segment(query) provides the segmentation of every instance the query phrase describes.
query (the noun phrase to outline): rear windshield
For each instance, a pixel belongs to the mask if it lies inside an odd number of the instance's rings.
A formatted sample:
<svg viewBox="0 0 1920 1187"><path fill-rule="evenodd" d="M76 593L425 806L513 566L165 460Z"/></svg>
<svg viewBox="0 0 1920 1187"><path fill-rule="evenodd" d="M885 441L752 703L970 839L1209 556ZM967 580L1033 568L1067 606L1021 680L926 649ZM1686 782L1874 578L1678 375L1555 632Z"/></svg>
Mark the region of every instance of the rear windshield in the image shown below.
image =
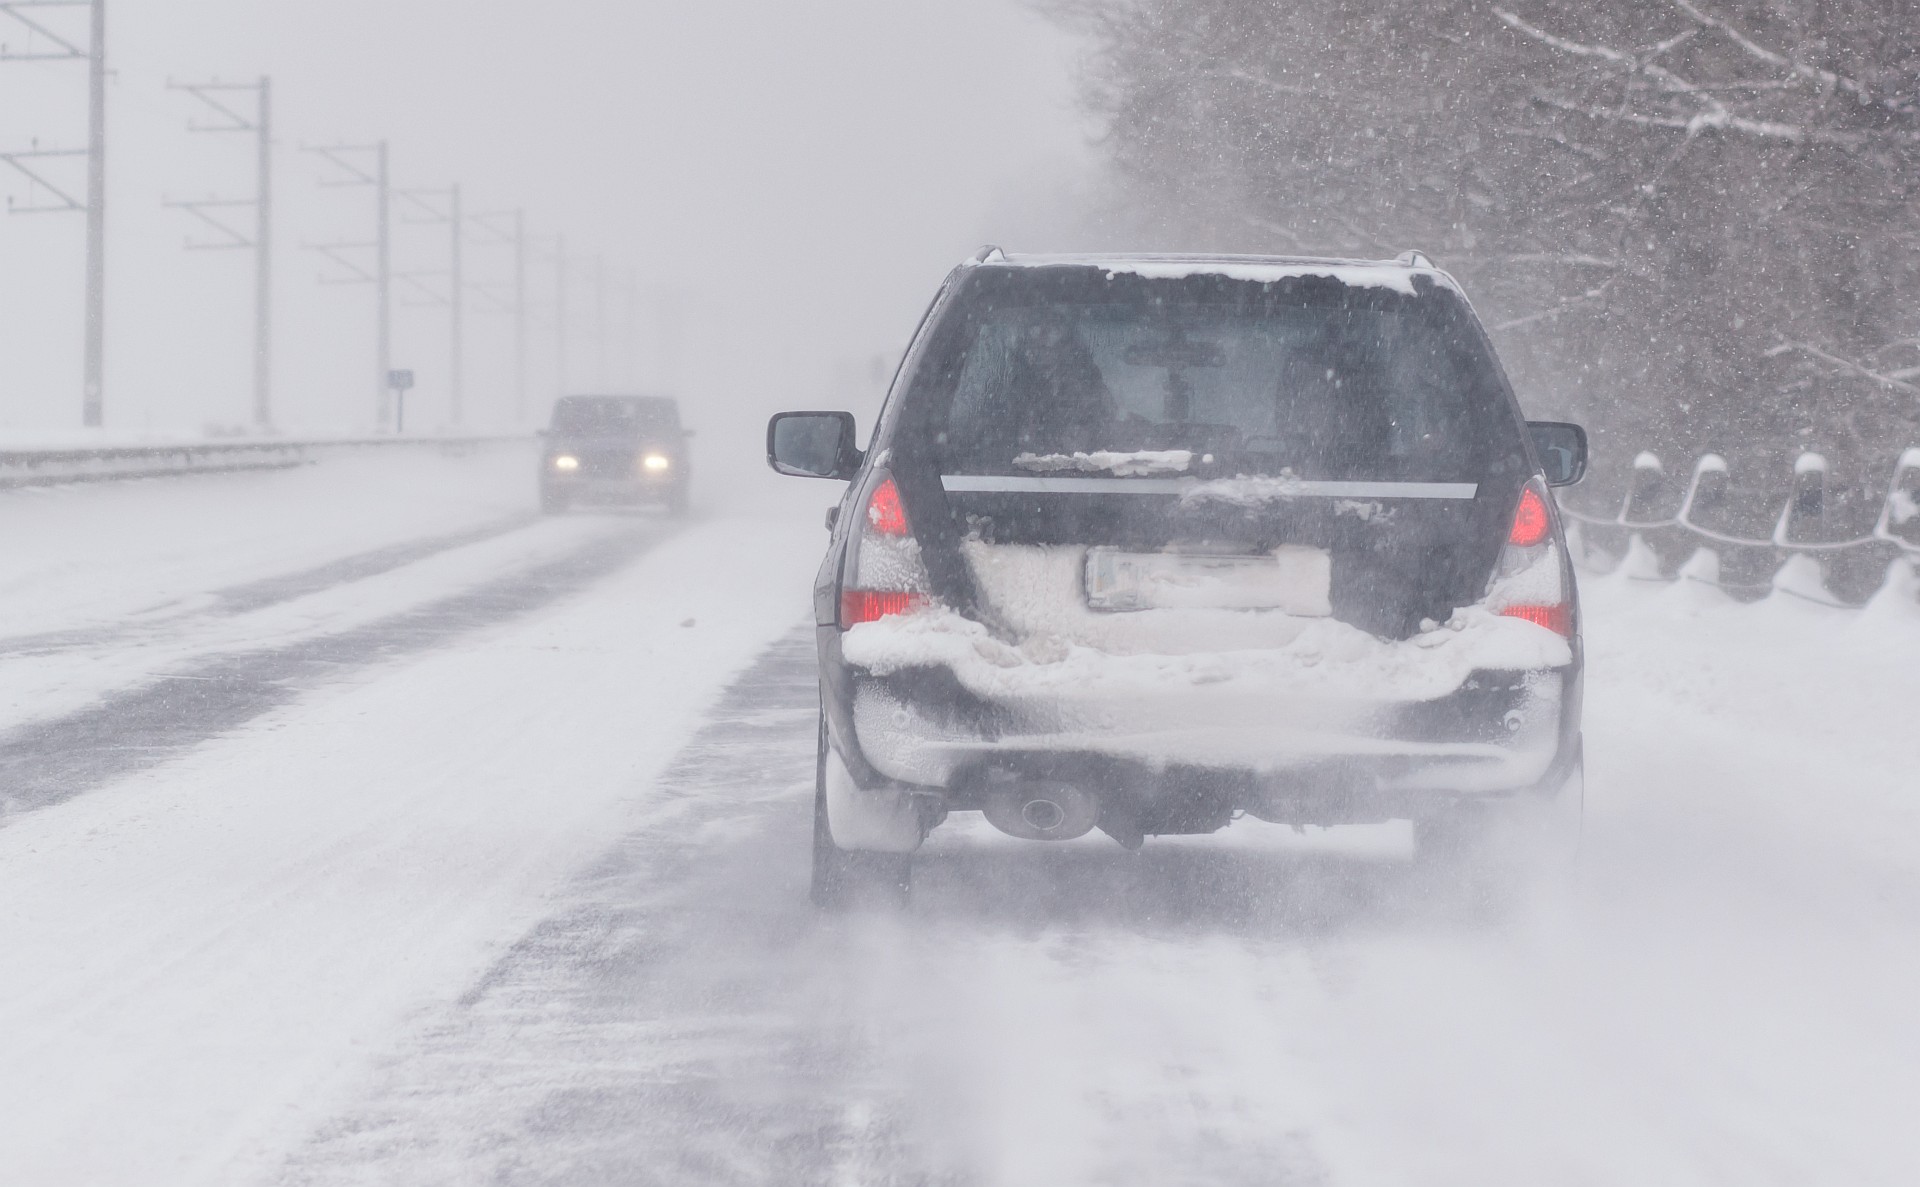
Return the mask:
<svg viewBox="0 0 1920 1187"><path fill-rule="evenodd" d="M678 427L677 409L670 401L624 397L575 396L562 398L555 406L552 428L557 431L627 436L671 431Z"/></svg>
<svg viewBox="0 0 1920 1187"><path fill-rule="evenodd" d="M1423 279L1417 295L1314 276L1260 283L1207 274L1169 280L1070 267L983 270L960 297L915 385L909 419L946 474L1019 474L1067 469L1124 474L1186 470L1197 473L1449 481L1474 481L1495 459L1519 457L1522 446L1502 381L1471 314L1454 294Z"/></svg>

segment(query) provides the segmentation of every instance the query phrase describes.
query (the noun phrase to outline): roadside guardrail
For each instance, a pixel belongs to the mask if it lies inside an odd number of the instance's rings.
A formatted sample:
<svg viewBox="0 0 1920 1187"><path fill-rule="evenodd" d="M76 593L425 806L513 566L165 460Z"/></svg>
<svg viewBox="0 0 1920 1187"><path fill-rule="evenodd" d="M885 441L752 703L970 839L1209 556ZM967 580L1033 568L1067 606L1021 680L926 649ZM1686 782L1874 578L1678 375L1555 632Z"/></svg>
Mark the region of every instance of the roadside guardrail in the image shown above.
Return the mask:
<svg viewBox="0 0 1920 1187"><path fill-rule="evenodd" d="M434 448L457 450L515 441L531 441L528 435L445 435L320 438L259 438L90 446L0 447L0 489L210 473L291 468L312 463L323 453L365 449Z"/></svg>
<svg viewBox="0 0 1920 1187"><path fill-rule="evenodd" d="M1920 565L1920 447L1903 451L1885 489L1836 488L1825 456L1805 451L1796 458L1788 488L1769 499L1735 499L1727 460L1715 453L1698 457L1684 486L1675 483L1652 451L1637 454L1624 495L1611 516L1569 505L1573 497L1563 492L1560 509L1571 522L1570 543L1577 564L1592 571L1611 571L1623 562L1635 565L1633 576L1648 580L1693 580L1715 585L1740 598L1757 598L1777 590L1839 606L1861 606L1884 585L1891 564Z"/></svg>

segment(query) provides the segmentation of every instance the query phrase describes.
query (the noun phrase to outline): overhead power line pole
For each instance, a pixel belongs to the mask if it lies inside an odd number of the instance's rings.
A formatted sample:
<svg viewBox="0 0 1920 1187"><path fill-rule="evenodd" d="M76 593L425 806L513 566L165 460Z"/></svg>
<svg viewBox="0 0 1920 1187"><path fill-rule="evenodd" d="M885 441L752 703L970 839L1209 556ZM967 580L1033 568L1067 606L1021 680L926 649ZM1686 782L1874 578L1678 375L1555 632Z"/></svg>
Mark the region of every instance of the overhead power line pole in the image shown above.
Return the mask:
<svg viewBox="0 0 1920 1187"><path fill-rule="evenodd" d="M450 235L449 317L450 321L450 418L453 425L459 426L463 419L464 387L464 262L463 257L464 229L461 188L457 183L450 187L448 220Z"/></svg>
<svg viewBox="0 0 1920 1187"><path fill-rule="evenodd" d="M273 206L272 179L272 99L270 78L264 76L259 80L256 163L256 237L254 389L256 422L264 427L271 425L272 366Z"/></svg>
<svg viewBox="0 0 1920 1187"><path fill-rule="evenodd" d="M597 256L595 260L596 320L596 346L597 354L596 377L597 384L604 389L613 386L610 376L609 361L608 296L605 256Z"/></svg>
<svg viewBox="0 0 1920 1187"><path fill-rule="evenodd" d="M468 215L468 223L490 236L489 242L509 246L513 253L513 277L508 284L474 283L469 288L487 300L494 311L509 313L513 319L513 401L512 424L524 424L528 391L528 315L527 286L528 243L524 209Z"/></svg>
<svg viewBox="0 0 1920 1187"><path fill-rule="evenodd" d="M625 317L621 321L623 338L622 361L622 377L625 385L636 389L642 384L638 356L638 344L641 332L639 309L639 272L629 267L623 275L621 287Z"/></svg>
<svg viewBox="0 0 1920 1187"><path fill-rule="evenodd" d="M392 352L391 190L387 141L372 144L308 148L339 170L339 178L319 182L323 188L368 186L376 190L375 233L372 241L308 245L339 268L346 275L320 278L323 284L373 284L376 294L375 409L377 427L385 431L394 425L393 393L390 384ZM373 259L369 268L355 253L371 251ZM363 164L370 156L371 168Z"/></svg>
<svg viewBox="0 0 1920 1187"><path fill-rule="evenodd" d="M555 339L556 395L566 395L570 385L568 352L569 284L569 261L564 234L555 238L556 289L555 310Z"/></svg>
<svg viewBox="0 0 1920 1187"><path fill-rule="evenodd" d="M527 355L528 351L527 267L528 261L525 210L515 210L514 222L515 277L514 284L515 348L515 385L514 426L525 424L528 389Z"/></svg>
<svg viewBox="0 0 1920 1187"><path fill-rule="evenodd" d="M104 424L105 274L105 173L106 133L105 122L106 50L105 0L92 0L91 10L88 166L87 255L83 424L91 428Z"/></svg>
<svg viewBox="0 0 1920 1187"><path fill-rule="evenodd" d="M444 297L422 281L433 273L411 272L398 276L423 296L427 304L445 304L449 314L449 421L456 426L462 424L464 412L464 224L461 187L456 183L442 190L402 190L395 193L426 215L409 221L426 225L446 225L449 230L447 285ZM427 199L439 197L444 201L444 208L437 208Z"/></svg>
<svg viewBox="0 0 1920 1187"><path fill-rule="evenodd" d="M391 180L388 144L384 140L378 143L377 176L377 284L378 328L376 378L380 388L380 426L392 424L397 432L400 426L395 416L392 347L392 287Z"/></svg>
<svg viewBox="0 0 1920 1187"><path fill-rule="evenodd" d="M166 205L187 211L221 236L212 242L188 242L187 247L194 250L252 249L255 257L253 379L253 422L262 430L272 427L271 374L272 318L272 125L270 80L264 77L253 83L168 84L170 88L188 93L212 110L222 122L188 125L194 132L250 132L256 136L256 193L253 199L184 201L168 201ZM250 237L232 226L217 212L223 209L252 207L256 222ZM223 100L229 92L254 92L257 107L251 118Z"/></svg>
<svg viewBox="0 0 1920 1187"><path fill-rule="evenodd" d="M34 191L26 206L9 203L10 213L85 213L86 221L83 393L82 420L88 428L103 424L105 317L105 115L106 49L105 0L0 0L0 14L10 18L15 27L24 26L28 36L26 48L17 51L8 43L0 42L0 61L87 61L89 65L88 146L83 150L42 150L35 146L24 152L0 153L0 161L27 177ZM87 160L86 197L82 201L44 172L43 160L81 156ZM88 37L83 41L65 33L34 10L88 8ZM51 199L39 196L44 189Z"/></svg>

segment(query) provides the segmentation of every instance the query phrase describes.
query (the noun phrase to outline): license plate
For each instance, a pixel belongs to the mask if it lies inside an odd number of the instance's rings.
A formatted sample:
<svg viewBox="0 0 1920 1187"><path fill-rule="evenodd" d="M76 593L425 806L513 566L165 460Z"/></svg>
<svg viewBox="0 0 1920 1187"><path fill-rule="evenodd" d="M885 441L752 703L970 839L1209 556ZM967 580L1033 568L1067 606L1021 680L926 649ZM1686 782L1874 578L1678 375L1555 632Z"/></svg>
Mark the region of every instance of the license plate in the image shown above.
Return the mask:
<svg viewBox="0 0 1920 1187"><path fill-rule="evenodd" d="M1226 555L1184 552L1136 553L1109 547L1090 547L1086 559L1085 582L1088 605L1096 610L1119 611L1191 608L1280 611L1297 616L1330 616L1331 559L1328 550L1303 546L1284 546L1271 553L1254 555Z"/></svg>

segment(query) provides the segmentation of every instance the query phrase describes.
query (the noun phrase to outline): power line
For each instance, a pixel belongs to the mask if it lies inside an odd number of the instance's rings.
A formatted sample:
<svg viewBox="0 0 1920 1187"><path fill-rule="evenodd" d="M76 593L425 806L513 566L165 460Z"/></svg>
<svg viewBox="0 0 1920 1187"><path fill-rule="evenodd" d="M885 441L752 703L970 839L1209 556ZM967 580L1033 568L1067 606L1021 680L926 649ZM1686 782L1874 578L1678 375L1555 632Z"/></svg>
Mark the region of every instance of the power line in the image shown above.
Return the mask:
<svg viewBox="0 0 1920 1187"><path fill-rule="evenodd" d="M255 252L253 422L263 430L272 426L271 396L272 178L271 152L272 138L271 81L264 77L253 83L168 84L169 88L191 94L222 121L210 124L188 124L191 132L250 132L256 136L256 193L253 199L168 201L165 205L186 211L221 236L213 242L187 242L188 249L209 250L250 248ZM219 210L253 208L256 223L251 237L229 224ZM232 92L254 92L256 99L256 113L250 117L228 104L223 97Z"/></svg>
<svg viewBox="0 0 1920 1187"><path fill-rule="evenodd" d="M89 63L89 132L85 150L40 150L37 145L25 152L0 153L0 161L26 176L33 186L53 194L55 202L17 206L9 199L9 213L85 213L86 221L83 392L83 425L96 428L103 423L105 319L105 111L106 41L105 0L0 0L0 14L25 27L29 35L28 49L19 52L0 42L0 61L50 62L84 60ZM86 198L78 199L41 170L40 160L78 156L87 158ZM88 8L88 35L84 40L61 33L56 25L40 20L33 9ZM51 44L51 49L35 49L36 38Z"/></svg>
<svg viewBox="0 0 1920 1187"><path fill-rule="evenodd" d="M375 425L384 430L394 425L391 348L392 344L391 196L388 143L383 140L373 144L308 147L337 170L336 179L320 181L322 188L371 186L376 190L375 235L371 242L341 242L307 245L334 264L345 276L321 277L321 283L351 284L371 283L376 291ZM371 269L360 262L369 249L374 256ZM371 170L361 163L370 155L373 161Z"/></svg>
<svg viewBox="0 0 1920 1187"><path fill-rule="evenodd" d="M21 205L9 197L8 208L10 214L60 213L85 212L88 208L86 200L71 194L37 165L31 165L26 162L60 158L83 157L88 154L86 149L63 150L39 149L35 140L35 147L25 151L0 152L0 160L27 177L37 189L47 191L55 200L49 203Z"/></svg>

